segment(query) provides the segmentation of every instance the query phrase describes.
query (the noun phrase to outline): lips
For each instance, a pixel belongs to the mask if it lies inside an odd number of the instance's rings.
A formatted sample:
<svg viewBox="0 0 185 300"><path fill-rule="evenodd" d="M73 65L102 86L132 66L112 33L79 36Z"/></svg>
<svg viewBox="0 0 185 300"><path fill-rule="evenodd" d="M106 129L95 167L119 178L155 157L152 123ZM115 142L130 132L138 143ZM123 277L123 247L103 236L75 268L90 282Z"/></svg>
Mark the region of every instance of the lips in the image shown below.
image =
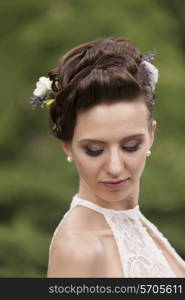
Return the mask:
<svg viewBox="0 0 185 300"><path fill-rule="evenodd" d="M102 182L103 185L107 187L105 188L113 189L115 190L116 189L118 190L124 188L127 184L129 178L127 178L127 179L119 181L112 181Z"/></svg>

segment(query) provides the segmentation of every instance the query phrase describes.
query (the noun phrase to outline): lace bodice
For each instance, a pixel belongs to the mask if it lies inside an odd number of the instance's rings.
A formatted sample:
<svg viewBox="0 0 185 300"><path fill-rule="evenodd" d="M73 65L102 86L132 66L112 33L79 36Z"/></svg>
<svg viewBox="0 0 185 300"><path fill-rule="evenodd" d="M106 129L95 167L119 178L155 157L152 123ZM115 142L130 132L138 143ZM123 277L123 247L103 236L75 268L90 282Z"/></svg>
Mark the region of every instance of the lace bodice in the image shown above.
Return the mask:
<svg viewBox="0 0 185 300"><path fill-rule="evenodd" d="M152 234L168 250L170 254L177 262L185 267L185 263L172 247L167 240L152 223L147 220L141 212L138 205L132 209L124 210L116 210L104 208L88 200L80 198L77 193L72 200L70 208L66 213L63 218L77 205L84 206L94 210L102 214L107 222L111 229L117 245L121 261L124 277L132 278L151 277L159 278L170 277L176 277L176 275L169 264L161 250L157 246L153 239L149 234L147 228L152 232Z"/></svg>

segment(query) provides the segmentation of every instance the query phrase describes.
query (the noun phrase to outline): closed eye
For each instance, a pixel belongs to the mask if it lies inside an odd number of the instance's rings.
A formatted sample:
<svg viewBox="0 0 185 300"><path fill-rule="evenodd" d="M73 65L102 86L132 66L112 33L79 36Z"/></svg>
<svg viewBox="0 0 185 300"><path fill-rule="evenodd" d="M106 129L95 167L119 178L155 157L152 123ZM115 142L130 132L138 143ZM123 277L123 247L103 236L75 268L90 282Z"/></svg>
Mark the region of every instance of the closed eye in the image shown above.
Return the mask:
<svg viewBox="0 0 185 300"><path fill-rule="evenodd" d="M139 145L134 145L136 146L128 147L123 147L124 150L129 152L133 152L138 150L139 149Z"/></svg>
<svg viewBox="0 0 185 300"><path fill-rule="evenodd" d="M96 156L100 155L103 151L104 150L92 150L87 147L85 147L85 150L86 154L90 155L91 156ZM130 152L134 152L138 150L139 150L140 146L139 148L139 144L136 145L131 147L122 147L123 151Z"/></svg>

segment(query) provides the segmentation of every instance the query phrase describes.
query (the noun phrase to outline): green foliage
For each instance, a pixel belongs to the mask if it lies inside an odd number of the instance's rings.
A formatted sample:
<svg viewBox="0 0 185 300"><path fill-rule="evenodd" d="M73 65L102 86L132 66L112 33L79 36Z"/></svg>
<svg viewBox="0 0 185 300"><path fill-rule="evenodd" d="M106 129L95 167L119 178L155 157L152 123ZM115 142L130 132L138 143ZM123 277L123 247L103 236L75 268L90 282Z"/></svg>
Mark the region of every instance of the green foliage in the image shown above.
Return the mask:
<svg viewBox="0 0 185 300"><path fill-rule="evenodd" d="M141 49L145 55L155 48L158 52L155 63L160 68L160 81L157 87L156 119L158 123L158 129L151 156L148 160L142 180L140 199L141 209L145 212L147 217L157 224L161 230L169 239L180 254L185 258L185 246L182 242L185 231L183 213L185 209L184 170L184 148L185 144L184 135L185 123L183 106L185 89L184 82L185 71L184 64L184 2L179 0L174 1L122 0L96 0L92 1L80 0L47 0L43 1L33 0L17 0L13 1L5 0L1 3L0 22L1 45L0 49L2 61L0 70L1 76L0 127L0 210L0 277L45 277L46 273L48 257L48 250L53 231L68 208L72 197L77 190L78 182L75 168L66 162L60 143L50 136L47 127L47 110L33 111L28 102L39 76L47 76L48 71L54 67L61 55L74 46L97 38L110 36L121 37L126 37Z"/></svg>

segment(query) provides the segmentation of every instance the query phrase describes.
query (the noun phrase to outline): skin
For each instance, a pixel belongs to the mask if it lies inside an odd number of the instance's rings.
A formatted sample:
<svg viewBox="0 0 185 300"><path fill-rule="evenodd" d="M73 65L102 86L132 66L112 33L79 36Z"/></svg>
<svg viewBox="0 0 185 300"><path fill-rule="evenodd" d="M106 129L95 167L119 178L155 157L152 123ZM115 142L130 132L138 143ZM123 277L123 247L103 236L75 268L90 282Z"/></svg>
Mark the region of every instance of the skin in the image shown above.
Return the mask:
<svg viewBox="0 0 185 300"><path fill-rule="evenodd" d="M147 156L147 151L150 150L153 143L156 127L156 122L154 119L150 127L148 120L149 113L148 109L143 101L136 101L132 102L125 101L112 104L101 104L94 107L87 111L78 114L76 125L73 138L71 142L62 142L62 146L65 153L73 159L79 176L79 189L78 193L80 197L86 199L106 208L116 209L120 210L133 208L138 204L139 196L140 179L142 175L145 165ZM121 189L111 189L105 186L102 181L114 181L129 178ZM92 150L101 150L102 152L97 156L90 156L86 153L85 146ZM127 141L122 139L128 136L138 134L143 134L142 137L133 138ZM79 141L83 139L91 139L101 141L101 143L93 142ZM129 152L129 148L137 145L139 145L139 149L135 151Z"/></svg>

